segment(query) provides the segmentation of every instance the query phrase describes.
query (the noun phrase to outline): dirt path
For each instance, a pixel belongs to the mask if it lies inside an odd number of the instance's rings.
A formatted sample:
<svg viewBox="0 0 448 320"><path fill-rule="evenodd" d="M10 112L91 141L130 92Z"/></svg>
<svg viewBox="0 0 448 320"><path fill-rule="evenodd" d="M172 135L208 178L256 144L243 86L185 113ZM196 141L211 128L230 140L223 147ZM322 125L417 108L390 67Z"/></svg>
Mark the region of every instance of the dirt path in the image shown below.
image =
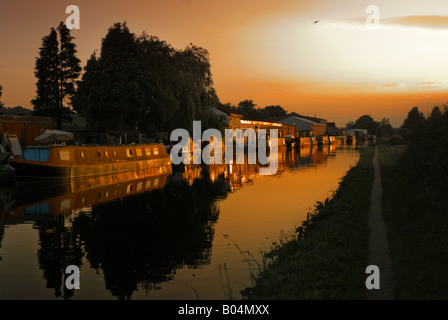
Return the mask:
<svg viewBox="0 0 448 320"><path fill-rule="evenodd" d="M387 231L382 212L382 192L381 171L379 161L379 154L378 147L376 147L372 162L374 170L374 179L371 196L371 205L369 215L369 227L370 231L369 250L369 265L377 265L380 271L380 289L375 289L367 290L367 298L370 300L389 300L394 299L394 293L393 280L392 265L389 253L387 235Z"/></svg>

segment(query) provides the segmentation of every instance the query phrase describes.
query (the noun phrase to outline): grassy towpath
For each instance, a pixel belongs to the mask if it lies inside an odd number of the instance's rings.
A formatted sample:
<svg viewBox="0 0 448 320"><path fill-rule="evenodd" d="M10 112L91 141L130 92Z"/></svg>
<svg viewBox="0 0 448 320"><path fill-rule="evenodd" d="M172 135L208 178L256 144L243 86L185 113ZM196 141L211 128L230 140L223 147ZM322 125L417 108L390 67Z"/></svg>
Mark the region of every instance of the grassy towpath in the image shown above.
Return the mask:
<svg viewBox="0 0 448 320"><path fill-rule="evenodd" d="M445 198L437 199L436 192L444 185L427 187L425 179L430 166L416 167L414 159L416 155L407 145L381 144L377 148L371 147L364 150L357 165L349 170L333 197L324 203L318 203L315 210L297 231L292 240L281 242L265 255L274 261L256 276L255 285L242 291L243 297L247 299L315 299L342 299L448 300L448 294L448 202ZM378 265L380 269L381 290L366 290L366 267L371 264Z"/></svg>
<svg viewBox="0 0 448 320"><path fill-rule="evenodd" d="M368 220L371 192L374 175L372 160L375 148L369 147L364 150L357 165L349 170L332 198L323 203L317 204L308 221L303 222L294 239L276 245L266 256L274 261L268 267L257 275L255 286L242 291L243 298L252 299L367 299L367 292L365 284L366 278L365 270L368 264L369 238L369 229Z"/></svg>
<svg viewBox="0 0 448 320"><path fill-rule="evenodd" d="M369 229L369 256L368 261L369 265L373 265L379 268L380 274L380 287L376 289L371 289L367 291L367 298L371 300L390 300L394 298L394 280L392 264L390 256L387 232L387 228L384 220L382 206L383 191L382 185L381 168L379 160L379 148L376 146L372 162L374 173L374 179L371 192L370 210L368 219Z"/></svg>

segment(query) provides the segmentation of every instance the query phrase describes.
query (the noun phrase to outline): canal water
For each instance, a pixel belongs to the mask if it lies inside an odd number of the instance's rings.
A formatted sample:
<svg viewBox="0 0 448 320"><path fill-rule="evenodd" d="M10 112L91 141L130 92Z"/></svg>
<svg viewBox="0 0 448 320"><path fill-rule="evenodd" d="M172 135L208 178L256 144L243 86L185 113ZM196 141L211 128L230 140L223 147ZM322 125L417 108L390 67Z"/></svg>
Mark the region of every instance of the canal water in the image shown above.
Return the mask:
<svg viewBox="0 0 448 320"><path fill-rule="evenodd" d="M262 253L268 251L274 244L288 239L318 201L331 197L342 177L358 161L361 147L340 145L308 148L280 154L277 175L261 176L257 165L240 164L230 165L192 165L175 168L172 175L142 176L138 174L98 178L93 180L46 187L39 186L29 187L9 186L0 188L0 299L156 299L160 300L187 299L241 299L240 291L251 285L251 275L264 261ZM66 288L65 282L70 273L65 273L67 265L76 265L80 271L80 289L70 290Z"/></svg>

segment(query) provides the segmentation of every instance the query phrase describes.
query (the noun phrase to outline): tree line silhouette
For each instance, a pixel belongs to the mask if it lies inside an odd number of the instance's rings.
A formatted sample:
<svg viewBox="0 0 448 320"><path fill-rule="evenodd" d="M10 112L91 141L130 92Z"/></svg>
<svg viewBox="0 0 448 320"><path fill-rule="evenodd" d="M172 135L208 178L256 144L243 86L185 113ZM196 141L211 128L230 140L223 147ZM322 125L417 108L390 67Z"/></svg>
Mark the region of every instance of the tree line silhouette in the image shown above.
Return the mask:
<svg viewBox="0 0 448 320"><path fill-rule="evenodd" d="M102 40L100 53L93 52L86 64L81 79L78 80L81 72L80 61L76 56L76 46L69 31L62 22L57 29L51 28L50 34L43 38L38 58L36 58L35 74L37 78L37 96L32 101L36 115L48 116L52 117L56 128L61 129L62 123L70 120L69 116L75 111L86 118L88 126L92 129L116 129L120 131L134 129L148 132L160 130L170 130L180 127L191 129L193 119L201 119L203 127L219 127L219 123L211 109L220 103L213 86L209 54L206 49L191 44L182 50L177 50L165 41L145 33L138 36L130 31L125 23L115 23ZM59 42L56 31L60 32Z"/></svg>

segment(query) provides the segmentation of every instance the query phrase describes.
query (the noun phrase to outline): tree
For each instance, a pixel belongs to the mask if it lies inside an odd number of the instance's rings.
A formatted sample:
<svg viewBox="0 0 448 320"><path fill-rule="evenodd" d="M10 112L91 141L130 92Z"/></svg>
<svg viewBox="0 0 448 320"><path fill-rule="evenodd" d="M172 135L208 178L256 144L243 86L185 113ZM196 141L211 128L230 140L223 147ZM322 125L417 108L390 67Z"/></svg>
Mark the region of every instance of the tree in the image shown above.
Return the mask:
<svg viewBox="0 0 448 320"><path fill-rule="evenodd" d="M425 119L424 115L419 110L416 106L410 110L408 114L406 119L405 119L402 127L406 129L412 130L419 122Z"/></svg>
<svg viewBox="0 0 448 320"><path fill-rule="evenodd" d="M257 112L256 107L257 105L251 100L246 100L248 99L245 100L238 103L238 112L242 114L244 119L256 120L257 116Z"/></svg>
<svg viewBox="0 0 448 320"><path fill-rule="evenodd" d="M349 129L363 129L367 130L369 134L377 134L377 131L380 125L378 122L374 121L372 117L369 115L363 115L354 122L351 122L347 123L346 128Z"/></svg>
<svg viewBox="0 0 448 320"><path fill-rule="evenodd" d="M184 50L175 52L174 57L177 74L174 76L179 80L178 85L178 89L179 109L178 118L173 120L181 120L181 122L175 121L175 123L179 123L179 127L191 129L193 120L201 120L204 128L216 126L217 122L214 114L211 108L217 107L220 103L213 85L209 53L206 49L189 44Z"/></svg>
<svg viewBox="0 0 448 320"><path fill-rule="evenodd" d="M389 136L395 133L395 130L390 123L390 119L388 118L383 118L379 124L376 135L380 137L385 136Z"/></svg>
<svg viewBox="0 0 448 320"><path fill-rule="evenodd" d="M59 57L58 55L59 51L58 46L57 33L55 29L51 28L50 34L46 36L42 39L42 45L39 52L39 58L36 58L35 75L38 80L37 85L37 93L36 98L31 101L34 106L35 114L41 116L51 116L55 118L57 116L59 103Z"/></svg>
<svg viewBox="0 0 448 320"><path fill-rule="evenodd" d="M147 133L153 133L159 131L168 131L178 128L192 129L193 120L201 120L204 128L217 126L218 122L212 108L220 104L213 86L208 50L191 44L183 50L175 50L166 42L145 33L138 37L129 31L125 23L116 23L109 30L102 43L100 56L92 55L84 69L85 73L78 83L78 90L74 97L74 109L83 114L98 128L123 130L136 128Z"/></svg>
<svg viewBox="0 0 448 320"><path fill-rule="evenodd" d="M2 89L3 89L1 85L0 86L0 99L2 95ZM2 102L0 100L0 109L4 106Z"/></svg>
<svg viewBox="0 0 448 320"><path fill-rule="evenodd" d="M442 119L443 115L441 110L440 110L439 106L435 106L432 110L429 119L436 121L440 119Z"/></svg>
<svg viewBox="0 0 448 320"><path fill-rule="evenodd" d="M36 98L31 101L34 106L35 115L48 116L52 117L56 128L61 129L62 123L70 120L69 116L72 112L69 106L66 106L70 101L75 91L74 83L79 76L81 69L79 65L80 61L76 56L76 45L72 42L74 38L70 34L69 29L61 22L56 31L53 27L50 30L50 34L44 37L39 52L39 56L36 60L35 69L35 75L39 81L36 83L37 89ZM59 44L57 31L59 32L60 40Z"/></svg>
<svg viewBox="0 0 448 320"><path fill-rule="evenodd" d="M86 118L87 123L90 128L98 128L101 116L97 107L99 104L98 87L101 83L99 74L98 63L98 59L95 51L90 57L84 68L84 72L80 81L77 81L77 90L73 97L72 102L73 108L77 113Z"/></svg>
<svg viewBox="0 0 448 320"><path fill-rule="evenodd" d="M273 106L275 105L270 105L272 106L266 106L264 109L266 114L266 118L261 120L273 120L281 117L287 114L287 111L284 109L279 105Z"/></svg>
<svg viewBox="0 0 448 320"><path fill-rule="evenodd" d="M101 55L97 59L96 54L92 54L84 69L85 71L82 80L78 82L78 90L74 97L74 109L88 117L92 126L104 129L117 129L123 132L129 129L136 129L139 125L139 120L145 116L145 98L141 86L142 73L138 59L138 50L135 35L129 31L125 23L115 23L102 40Z"/></svg>
<svg viewBox="0 0 448 320"><path fill-rule="evenodd" d="M178 90L177 90L179 79L175 76L177 72L174 59L175 50L166 42L154 36L150 36L144 33L136 39L139 49L139 61L143 76L141 85L145 95L146 104L145 109L146 116L142 123L142 128L146 128L149 131L162 131L167 130L173 125L172 121L179 109Z"/></svg>
<svg viewBox="0 0 448 320"><path fill-rule="evenodd" d="M64 103L68 103L72 98L75 92L75 84L81 72L80 61L76 56L76 45L73 43L74 37L70 35L70 30L61 22L58 28L60 36L60 42L59 61L60 65L59 90L59 111L57 115L57 127L61 128L64 118L68 115L72 113L70 108L64 106Z"/></svg>

